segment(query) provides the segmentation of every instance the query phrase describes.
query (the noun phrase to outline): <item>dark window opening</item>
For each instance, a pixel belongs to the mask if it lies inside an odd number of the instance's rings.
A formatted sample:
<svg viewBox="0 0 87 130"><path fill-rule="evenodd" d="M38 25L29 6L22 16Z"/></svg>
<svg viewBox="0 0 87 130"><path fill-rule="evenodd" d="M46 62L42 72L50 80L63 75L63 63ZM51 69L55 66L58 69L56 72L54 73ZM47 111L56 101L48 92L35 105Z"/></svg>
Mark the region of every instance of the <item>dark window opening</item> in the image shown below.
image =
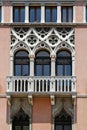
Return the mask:
<svg viewBox="0 0 87 130"><path fill-rule="evenodd" d="M49 52L45 51L40 51L36 54L35 61L35 75L38 76L49 76L50 74L50 65L51 63L50 56Z"/></svg>
<svg viewBox="0 0 87 130"><path fill-rule="evenodd" d="M56 22L57 20L57 7L55 6L46 6L45 9L45 22Z"/></svg>
<svg viewBox="0 0 87 130"><path fill-rule="evenodd" d="M17 52L16 53L14 56L14 75L17 76L28 76L29 74L29 55L27 51L22 50Z"/></svg>
<svg viewBox="0 0 87 130"><path fill-rule="evenodd" d="M13 22L24 22L25 20L25 7L23 6L14 6L13 9Z"/></svg>
<svg viewBox="0 0 87 130"><path fill-rule="evenodd" d="M71 76L72 74L72 62L71 53L67 51L66 51L62 50L64 51L60 51L57 53L56 64L56 75L59 76Z"/></svg>
<svg viewBox="0 0 87 130"><path fill-rule="evenodd" d="M32 22L40 22L41 18L41 7L39 6L30 6L29 9L29 21Z"/></svg>
<svg viewBox="0 0 87 130"><path fill-rule="evenodd" d="M55 130L72 130L72 121L71 116L67 114L65 110L63 109L58 116L55 117Z"/></svg>
<svg viewBox="0 0 87 130"><path fill-rule="evenodd" d="M12 130L29 130L29 116L25 114L23 110L21 109L23 108L21 108L18 113L14 116L12 123Z"/></svg>
<svg viewBox="0 0 87 130"><path fill-rule="evenodd" d="M61 13L61 18L62 22L73 22L73 7L71 6L62 6L61 9L62 10Z"/></svg>

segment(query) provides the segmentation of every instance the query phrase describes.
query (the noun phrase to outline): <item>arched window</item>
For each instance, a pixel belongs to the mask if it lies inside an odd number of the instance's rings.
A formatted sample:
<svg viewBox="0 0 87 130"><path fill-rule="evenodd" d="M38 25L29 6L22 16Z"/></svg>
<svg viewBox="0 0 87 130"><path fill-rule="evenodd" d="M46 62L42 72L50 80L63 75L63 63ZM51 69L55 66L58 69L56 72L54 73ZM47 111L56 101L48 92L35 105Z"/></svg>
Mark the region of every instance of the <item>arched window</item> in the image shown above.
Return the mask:
<svg viewBox="0 0 87 130"><path fill-rule="evenodd" d="M67 114L65 110L63 108L59 115L55 117L55 130L72 130L72 123L71 116Z"/></svg>
<svg viewBox="0 0 87 130"><path fill-rule="evenodd" d="M12 123L12 130L29 130L29 116L25 114L23 110L21 109L23 108L21 108L18 113L14 116Z"/></svg>
<svg viewBox="0 0 87 130"><path fill-rule="evenodd" d="M60 50L57 54L56 63L56 75L61 76L71 76L72 74L72 60L71 53L69 51L63 50L61 52Z"/></svg>
<svg viewBox="0 0 87 130"><path fill-rule="evenodd" d="M14 56L14 75L17 76L28 76L29 74L29 56L28 52L24 50L19 50L21 51L17 51Z"/></svg>
<svg viewBox="0 0 87 130"><path fill-rule="evenodd" d="M51 62L50 64L51 59L50 61L50 55L48 51L43 50L38 52L37 51L35 58L35 75L38 76L49 76L50 74L50 66Z"/></svg>

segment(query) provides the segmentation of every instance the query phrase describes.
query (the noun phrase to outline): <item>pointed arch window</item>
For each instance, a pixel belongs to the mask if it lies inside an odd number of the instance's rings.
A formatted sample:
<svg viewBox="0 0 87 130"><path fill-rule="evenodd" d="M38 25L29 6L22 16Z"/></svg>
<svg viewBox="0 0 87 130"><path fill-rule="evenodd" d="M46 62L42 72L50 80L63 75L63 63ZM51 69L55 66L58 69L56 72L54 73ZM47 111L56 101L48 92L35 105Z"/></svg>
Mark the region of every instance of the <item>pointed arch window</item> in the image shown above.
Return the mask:
<svg viewBox="0 0 87 130"><path fill-rule="evenodd" d="M61 76L71 76L72 74L72 60L71 53L69 51L65 50L60 50L62 51L57 52L56 65L56 75Z"/></svg>
<svg viewBox="0 0 87 130"><path fill-rule="evenodd" d="M72 123L71 116L68 114L66 112L63 108L59 115L55 117L55 130L72 130Z"/></svg>
<svg viewBox="0 0 87 130"><path fill-rule="evenodd" d="M23 109L21 108L18 113L14 116L12 123L12 130L29 130L29 116L28 115L24 113Z"/></svg>
<svg viewBox="0 0 87 130"><path fill-rule="evenodd" d="M28 76L29 74L29 56L28 52L24 50L19 50L21 51L17 51L14 56L14 75L17 76Z"/></svg>
<svg viewBox="0 0 87 130"><path fill-rule="evenodd" d="M35 75L38 76L49 76L50 74L50 66L51 64L50 55L48 51L43 50L38 52L37 51L35 58Z"/></svg>

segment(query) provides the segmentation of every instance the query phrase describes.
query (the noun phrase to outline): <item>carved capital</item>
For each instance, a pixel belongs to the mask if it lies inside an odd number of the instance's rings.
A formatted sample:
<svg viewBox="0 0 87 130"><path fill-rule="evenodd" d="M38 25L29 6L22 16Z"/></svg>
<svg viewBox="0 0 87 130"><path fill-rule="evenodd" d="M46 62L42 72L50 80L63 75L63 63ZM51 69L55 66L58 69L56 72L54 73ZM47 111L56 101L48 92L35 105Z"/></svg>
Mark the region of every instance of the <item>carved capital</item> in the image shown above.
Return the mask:
<svg viewBox="0 0 87 130"><path fill-rule="evenodd" d="M51 101L51 105L55 105L55 96L53 95L50 96Z"/></svg>
<svg viewBox="0 0 87 130"><path fill-rule="evenodd" d="M29 104L33 105L33 99L32 95L28 95L28 100Z"/></svg>

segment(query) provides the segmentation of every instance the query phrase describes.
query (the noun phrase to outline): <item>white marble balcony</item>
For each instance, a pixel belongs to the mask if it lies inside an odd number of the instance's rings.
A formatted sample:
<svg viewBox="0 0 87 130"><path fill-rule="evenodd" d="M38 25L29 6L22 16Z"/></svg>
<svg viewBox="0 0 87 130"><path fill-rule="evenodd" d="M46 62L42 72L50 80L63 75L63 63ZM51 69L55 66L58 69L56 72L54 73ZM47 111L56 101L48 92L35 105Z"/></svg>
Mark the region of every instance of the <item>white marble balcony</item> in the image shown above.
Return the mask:
<svg viewBox="0 0 87 130"><path fill-rule="evenodd" d="M8 76L7 79L7 91L6 89L7 94L11 95L20 94L30 94L28 93L35 95L40 94L38 95L43 94L53 94L51 93L56 94L69 94L73 95L71 94L76 93L76 77L70 76L64 76L60 77L56 76L52 77L53 76L44 76L46 77L42 76L40 77L34 76L30 77L32 76Z"/></svg>

